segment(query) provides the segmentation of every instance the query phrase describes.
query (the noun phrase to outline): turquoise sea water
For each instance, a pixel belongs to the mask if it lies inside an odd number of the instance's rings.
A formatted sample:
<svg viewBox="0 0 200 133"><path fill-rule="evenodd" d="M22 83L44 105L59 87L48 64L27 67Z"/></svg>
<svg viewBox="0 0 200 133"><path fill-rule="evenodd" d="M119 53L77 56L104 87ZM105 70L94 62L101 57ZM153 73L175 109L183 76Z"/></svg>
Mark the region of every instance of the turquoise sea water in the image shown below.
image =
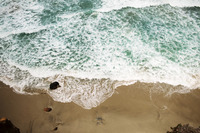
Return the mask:
<svg viewBox="0 0 200 133"><path fill-rule="evenodd" d="M144 0L115 0L113 1L103 0L29 0L2 0L0 6L0 80L14 88L17 93L27 93L26 89L36 90L41 89L46 90L53 99L62 102L74 102L85 108L95 107L112 95L117 86L129 84L136 82L165 83L176 86L182 86L186 91L200 87L200 0L188 0L182 1L176 0L165 2L161 0L154 0L150 1ZM49 84L54 81L58 81L62 87L54 91L48 91Z"/></svg>

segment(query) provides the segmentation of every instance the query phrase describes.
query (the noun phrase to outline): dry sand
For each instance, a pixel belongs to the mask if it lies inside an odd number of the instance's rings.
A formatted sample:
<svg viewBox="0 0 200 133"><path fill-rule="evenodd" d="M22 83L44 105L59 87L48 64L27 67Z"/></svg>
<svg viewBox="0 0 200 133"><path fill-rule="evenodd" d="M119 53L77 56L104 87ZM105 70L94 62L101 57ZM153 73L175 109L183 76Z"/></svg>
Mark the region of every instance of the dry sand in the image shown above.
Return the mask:
<svg viewBox="0 0 200 133"><path fill-rule="evenodd" d="M12 121L14 125L20 129L21 133L49 133L53 132L60 133L164 133L169 130L171 126L175 126L180 123L184 124L188 123L192 126L196 127L200 126L200 90L198 89L186 94L174 94L167 98L165 93L152 93L150 89L144 87L145 84L136 83L136 84L128 86L122 86L117 89L115 94L99 106L90 110L84 109L73 103L61 103L53 101L47 94L33 95L22 95L14 93L10 87L0 82L0 117L6 117ZM46 112L42 109L46 107L52 107L52 112ZM59 128L55 131L52 131L55 127Z"/></svg>

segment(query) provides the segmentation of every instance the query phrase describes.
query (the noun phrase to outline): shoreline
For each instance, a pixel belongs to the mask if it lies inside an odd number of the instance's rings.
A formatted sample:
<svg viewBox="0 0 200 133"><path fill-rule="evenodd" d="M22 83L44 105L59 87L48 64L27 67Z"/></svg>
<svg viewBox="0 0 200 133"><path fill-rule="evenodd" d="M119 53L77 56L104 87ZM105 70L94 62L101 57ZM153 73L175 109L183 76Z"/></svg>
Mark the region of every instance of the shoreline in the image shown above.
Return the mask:
<svg viewBox="0 0 200 133"><path fill-rule="evenodd" d="M138 83L127 86L121 86L117 88L112 96L95 108L89 109L84 109L74 103L62 103L54 101L51 97L46 94L32 95L23 95L14 93L12 88L0 82L0 117L7 117L14 125L20 129L21 133L41 133L50 132L57 127L56 132L60 133L64 132L81 133L79 132L90 133L94 132L99 133L105 132L114 133L129 133L133 132L142 133L160 133L169 131L171 127L175 126L180 123L183 124L190 124L191 126L198 127L200 126L200 112L199 114L200 106L200 89L191 90L191 92L183 94L175 93L167 97L165 92L160 92L158 93L150 91L149 84L144 84ZM51 112L45 112L43 109L47 107L53 108Z"/></svg>

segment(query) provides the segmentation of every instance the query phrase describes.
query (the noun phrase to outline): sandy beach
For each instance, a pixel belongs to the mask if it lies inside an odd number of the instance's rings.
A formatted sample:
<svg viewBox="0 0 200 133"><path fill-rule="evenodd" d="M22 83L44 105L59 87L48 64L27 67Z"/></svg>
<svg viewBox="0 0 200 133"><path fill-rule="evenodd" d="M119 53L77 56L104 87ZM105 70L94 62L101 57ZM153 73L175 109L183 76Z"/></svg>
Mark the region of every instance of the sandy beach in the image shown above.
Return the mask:
<svg viewBox="0 0 200 133"><path fill-rule="evenodd" d="M170 130L170 127L175 126L180 123L185 124L190 124L191 126L198 127L200 126L200 90L198 89L191 91L190 93L182 94L175 93L170 96L166 96L164 92L157 93L153 92L148 89L148 84L137 83L129 86L122 86L116 89L116 92L108 99L98 107L87 110L73 103L61 103L53 101L47 94L33 95L23 95L14 93L13 89L1 82L0 85L0 117L7 117L15 126L19 128L21 133L48 133L52 132L61 133L164 133ZM52 108L52 111L48 112L43 111L47 107Z"/></svg>

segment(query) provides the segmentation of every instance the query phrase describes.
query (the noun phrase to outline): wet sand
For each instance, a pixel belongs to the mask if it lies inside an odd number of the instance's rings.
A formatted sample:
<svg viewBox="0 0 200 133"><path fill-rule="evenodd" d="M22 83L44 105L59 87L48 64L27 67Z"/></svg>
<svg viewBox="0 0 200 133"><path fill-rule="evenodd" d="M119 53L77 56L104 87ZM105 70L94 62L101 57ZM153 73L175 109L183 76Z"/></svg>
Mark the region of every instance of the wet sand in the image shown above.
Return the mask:
<svg viewBox="0 0 200 133"><path fill-rule="evenodd" d="M6 117L11 120L14 125L20 129L21 133L48 133L52 132L61 133L128 133L164 133L170 130L171 126L175 126L180 123L185 124L189 123L192 126L196 127L200 126L200 89L197 89L185 94L179 94L175 93L167 97L165 92L156 93L147 87L153 84L145 84L137 83L133 85L119 87L113 95L98 107L87 110L73 103L61 103L53 101L47 94L33 95L23 95L14 93L10 87L0 82L0 117ZM51 107L52 111L46 113L43 109L46 107ZM52 130L57 126L57 130Z"/></svg>

